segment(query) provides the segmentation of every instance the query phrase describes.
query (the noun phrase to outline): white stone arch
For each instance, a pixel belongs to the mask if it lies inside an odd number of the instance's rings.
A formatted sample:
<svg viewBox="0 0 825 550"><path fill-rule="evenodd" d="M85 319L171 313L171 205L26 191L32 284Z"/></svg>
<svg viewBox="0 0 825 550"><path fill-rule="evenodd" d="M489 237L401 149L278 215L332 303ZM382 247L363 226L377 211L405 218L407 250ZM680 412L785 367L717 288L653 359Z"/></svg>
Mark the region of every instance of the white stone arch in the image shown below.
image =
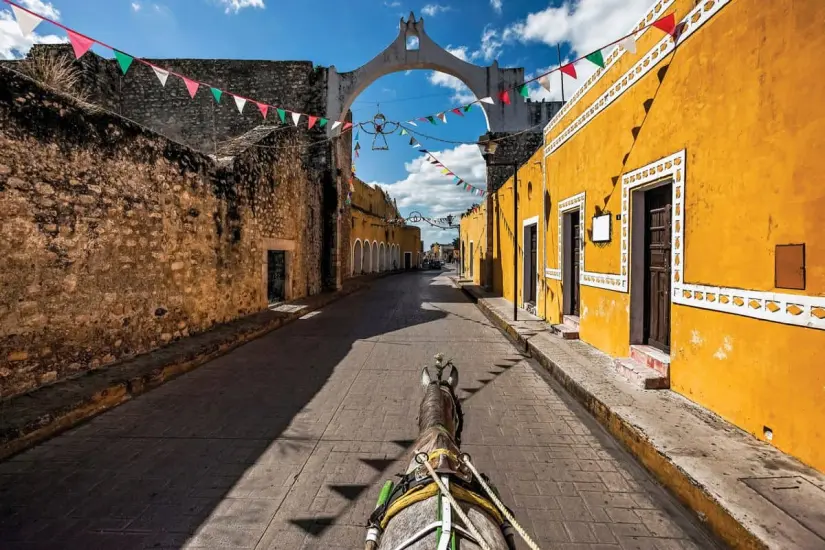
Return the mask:
<svg viewBox="0 0 825 550"><path fill-rule="evenodd" d="M385 242L380 242L379 245L379 271L386 271L386 251Z"/></svg>
<svg viewBox="0 0 825 550"><path fill-rule="evenodd" d="M471 64L455 56L430 39L424 30L424 18L417 20L411 11L408 20L400 19L399 34L389 46L366 64L350 72L339 73L333 65L329 67L327 78L328 83L327 114L330 120L341 120L343 114L348 112L354 100L371 84L383 76L397 72L416 69L433 70L456 77L466 85L478 98L493 97L494 105L479 103L484 113L488 130L492 132L512 132L519 131L534 125L529 104L511 88L524 82L524 68L500 69L496 60L488 67ZM499 92L510 88L510 105L503 104L498 98ZM418 49L407 49L407 39L412 36L418 37ZM330 124L328 132L333 132Z"/></svg>
<svg viewBox="0 0 825 550"><path fill-rule="evenodd" d="M371 265L371 272L379 272L379 249L377 241L374 240L371 248L372 252Z"/></svg>
<svg viewBox="0 0 825 550"><path fill-rule="evenodd" d="M352 275L359 275L363 270L363 247L360 238L357 238L353 246L352 258L351 267L352 271Z"/></svg>
<svg viewBox="0 0 825 550"><path fill-rule="evenodd" d="M372 270L372 263L371 244L367 239L363 243L363 256L362 265L363 273L370 273Z"/></svg>

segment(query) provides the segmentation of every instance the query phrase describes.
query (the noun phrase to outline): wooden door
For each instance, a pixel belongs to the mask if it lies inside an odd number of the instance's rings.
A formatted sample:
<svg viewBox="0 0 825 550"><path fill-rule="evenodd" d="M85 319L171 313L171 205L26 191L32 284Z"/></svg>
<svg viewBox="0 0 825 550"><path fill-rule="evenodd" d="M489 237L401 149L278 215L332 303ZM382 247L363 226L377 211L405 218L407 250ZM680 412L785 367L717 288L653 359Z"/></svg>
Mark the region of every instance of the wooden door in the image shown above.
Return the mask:
<svg viewBox="0 0 825 550"><path fill-rule="evenodd" d="M285 258L285 251L269 250L267 253L267 295L269 304L283 301L285 297L285 277L286 273Z"/></svg>
<svg viewBox="0 0 825 550"><path fill-rule="evenodd" d="M570 279L571 287L570 294L571 298L570 305L570 314L574 316L579 316L580 304L580 280L579 276L580 272L581 245L580 234L580 219L579 212L576 211L570 214L571 234L571 244L570 249L571 257L569 258L571 268Z"/></svg>
<svg viewBox="0 0 825 550"><path fill-rule="evenodd" d="M536 301L536 288L537 248L537 225L533 225L529 227L529 247L530 269L528 275L528 280L527 297L525 301L535 303Z"/></svg>
<svg viewBox="0 0 825 550"><path fill-rule="evenodd" d="M407 252L404 255L404 269L406 270L410 270L412 266L411 263L412 256L411 253Z"/></svg>
<svg viewBox="0 0 825 550"><path fill-rule="evenodd" d="M645 193L645 299L644 343L651 345L669 353L670 341L670 322L671 288L670 284L671 226L672 192L670 184Z"/></svg>

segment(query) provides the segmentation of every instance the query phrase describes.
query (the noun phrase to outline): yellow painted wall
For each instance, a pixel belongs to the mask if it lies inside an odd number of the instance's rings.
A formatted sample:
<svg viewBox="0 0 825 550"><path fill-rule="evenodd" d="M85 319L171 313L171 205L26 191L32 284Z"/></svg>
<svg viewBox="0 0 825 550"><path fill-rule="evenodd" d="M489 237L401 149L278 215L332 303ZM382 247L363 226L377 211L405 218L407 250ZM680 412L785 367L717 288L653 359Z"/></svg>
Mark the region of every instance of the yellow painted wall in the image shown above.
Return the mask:
<svg viewBox="0 0 825 550"><path fill-rule="evenodd" d="M350 238L351 272L347 276L353 276L362 273L380 271L364 258L358 271L359 263L355 257L359 244L363 255L366 250L365 242L370 242L370 255L376 244L380 252L382 242L387 256L385 265L387 270L393 269L394 259L398 269L403 268L404 252L411 252L415 267L420 247L420 229L413 226L397 226L388 224L385 220L399 218L399 214L388 194L379 188L370 186L354 177L351 210L351 234ZM397 258L393 257L391 251L395 247L399 248Z"/></svg>
<svg viewBox="0 0 825 550"><path fill-rule="evenodd" d="M597 206L614 214L621 212L619 176L685 148L686 152L684 281L691 283L820 296L825 295L825 242L821 228L821 213L825 208L825 187L817 164L825 146L825 102L816 98L825 98L825 34L819 29L825 18L825 4L819 0L759 3L734 0L660 63L558 149L546 160L547 186L552 201L546 241L549 267L558 267L557 202L585 190L587 195L584 225L588 231ZM671 387L762 439L764 425L772 428L774 445L825 472L825 374L820 350L825 349L825 331L776 323L673 304L671 342ZM582 286L581 338L615 357L628 355L630 294ZM806 243L807 290L805 292L774 288L774 249L777 244ZM638 44L638 54L626 54L547 137L548 143L663 37L659 30L647 30ZM613 242L598 247L585 238L585 267L588 271L618 273L620 268L619 238L620 223L613 218ZM560 318L561 283L549 279L548 319L554 322ZM675 10L679 19L697 4L692 0L676 0ZM659 68L669 65L660 81Z"/></svg>
<svg viewBox="0 0 825 550"><path fill-rule="evenodd" d="M482 260L486 245L486 237L485 206L482 202L476 211L462 215L460 222L460 241L464 251L460 258L462 277L466 279L470 279L476 284L480 284L482 275ZM472 256L470 252L472 247Z"/></svg>

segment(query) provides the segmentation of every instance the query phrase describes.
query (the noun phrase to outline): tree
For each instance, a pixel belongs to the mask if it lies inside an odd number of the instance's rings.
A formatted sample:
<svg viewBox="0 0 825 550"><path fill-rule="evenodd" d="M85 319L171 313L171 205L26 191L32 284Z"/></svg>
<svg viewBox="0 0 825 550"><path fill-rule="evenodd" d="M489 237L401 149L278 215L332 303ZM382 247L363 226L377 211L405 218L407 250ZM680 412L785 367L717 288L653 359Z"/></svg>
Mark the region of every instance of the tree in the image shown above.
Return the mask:
<svg viewBox="0 0 825 550"><path fill-rule="evenodd" d="M460 245L460 239L461 238L457 237L453 240L452 245L455 249L459 249Z"/></svg>

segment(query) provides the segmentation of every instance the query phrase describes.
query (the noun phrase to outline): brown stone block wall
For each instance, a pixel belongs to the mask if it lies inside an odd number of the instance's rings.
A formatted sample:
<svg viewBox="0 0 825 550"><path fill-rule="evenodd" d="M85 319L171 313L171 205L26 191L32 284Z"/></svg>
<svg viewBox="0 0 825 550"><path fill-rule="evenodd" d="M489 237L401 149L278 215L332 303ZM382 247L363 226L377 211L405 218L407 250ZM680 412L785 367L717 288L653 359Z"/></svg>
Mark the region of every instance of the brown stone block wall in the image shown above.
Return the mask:
<svg viewBox="0 0 825 550"><path fill-rule="evenodd" d="M108 113L83 109L21 77L0 68L0 259L0 396L5 397L142 352L266 307L266 288L262 280L264 239L291 239L299 252L291 264L292 297L321 291L321 188L308 155L289 150L279 157L270 146L282 139L293 147L312 138L297 130L278 131L221 166L210 158Z"/></svg>

